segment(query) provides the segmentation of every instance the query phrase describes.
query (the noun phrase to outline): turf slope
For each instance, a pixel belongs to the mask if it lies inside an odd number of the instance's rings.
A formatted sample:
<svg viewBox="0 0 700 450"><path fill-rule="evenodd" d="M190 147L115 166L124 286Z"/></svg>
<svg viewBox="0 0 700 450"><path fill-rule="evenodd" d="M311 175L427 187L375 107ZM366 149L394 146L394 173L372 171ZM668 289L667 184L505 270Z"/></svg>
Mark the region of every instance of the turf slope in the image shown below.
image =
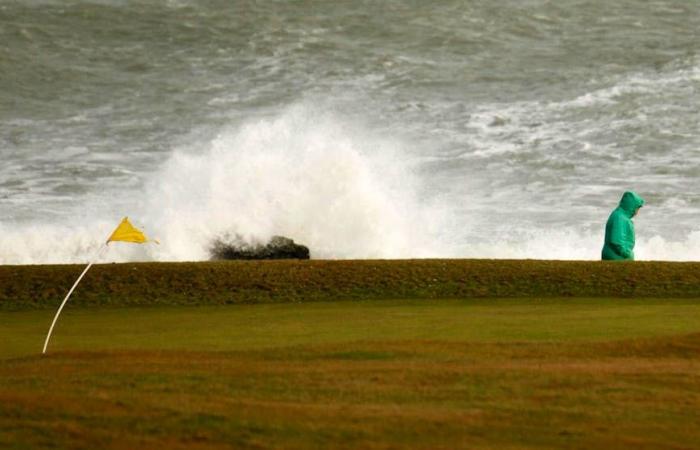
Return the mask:
<svg viewBox="0 0 700 450"><path fill-rule="evenodd" d="M181 307L72 307L60 321L47 358L38 355L53 311L45 308L0 312L0 448L197 448L695 448L700 441L700 310L700 302L693 299L579 298L435 299Z"/></svg>

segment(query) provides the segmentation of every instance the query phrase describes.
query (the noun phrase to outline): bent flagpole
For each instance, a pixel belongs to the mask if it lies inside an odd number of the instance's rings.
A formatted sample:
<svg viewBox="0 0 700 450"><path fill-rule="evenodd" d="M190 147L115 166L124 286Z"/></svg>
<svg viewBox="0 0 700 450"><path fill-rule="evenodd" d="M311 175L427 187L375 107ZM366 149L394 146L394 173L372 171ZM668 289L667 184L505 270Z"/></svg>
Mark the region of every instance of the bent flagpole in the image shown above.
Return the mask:
<svg viewBox="0 0 700 450"><path fill-rule="evenodd" d="M81 280L93 264L95 262L90 262L85 268L73 285L62 302L57 312L54 317L46 338L43 349L42 354L46 354L47 347L53 330L56 323L61 312L68 300L71 295ZM95 259L98 259L103 250L107 248L107 244L105 242L100 248L98 255Z"/></svg>
<svg viewBox="0 0 700 450"><path fill-rule="evenodd" d="M99 259L104 251L107 249L110 242L117 241L141 243L151 242L141 231L137 229L129 222L128 217L125 217L106 241L100 248L94 260ZM62 310L73 292L79 283L94 263L94 261L88 264L73 285L60 305L49 329L43 348L42 354L46 353L49 341L53 330ZM157 243L157 239L151 241Z"/></svg>

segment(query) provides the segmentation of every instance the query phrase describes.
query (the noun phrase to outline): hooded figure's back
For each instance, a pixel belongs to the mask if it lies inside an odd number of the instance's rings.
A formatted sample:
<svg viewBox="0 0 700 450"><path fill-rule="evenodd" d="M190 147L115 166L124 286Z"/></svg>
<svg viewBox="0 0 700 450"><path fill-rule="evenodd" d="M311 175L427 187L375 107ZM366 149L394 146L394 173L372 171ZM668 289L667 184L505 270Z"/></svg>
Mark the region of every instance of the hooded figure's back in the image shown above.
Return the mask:
<svg viewBox="0 0 700 450"><path fill-rule="evenodd" d="M637 210L643 206L645 202L640 196L635 193L630 191L624 193L618 207L611 213L606 224L605 233L605 242L602 251L602 260L634 260L635 233L634 224L631 219L636 214Z"/></svg>

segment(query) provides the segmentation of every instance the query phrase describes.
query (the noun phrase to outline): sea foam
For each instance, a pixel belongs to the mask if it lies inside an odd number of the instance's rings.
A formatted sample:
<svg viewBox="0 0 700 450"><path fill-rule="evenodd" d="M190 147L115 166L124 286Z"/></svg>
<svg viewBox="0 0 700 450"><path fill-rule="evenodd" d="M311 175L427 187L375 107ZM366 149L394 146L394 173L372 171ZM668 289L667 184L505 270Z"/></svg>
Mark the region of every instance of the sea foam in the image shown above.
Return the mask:
<svg viewBox="0 0 700 450"><path fill-rule="evenodd" d="M598 230L573 226L549 227L533 225L505 235L475 228L489 222L486 211L471 209L469 218L454 212L454 200L435 200L447 197L424 195L431 176L415 174L416 163L407 157L409 143L377 134L362 124L352 124L340 115L316 105L298 104L277 115L221 129L210 138L174 149L162 166L147 179L142 189L119 194L133 200L116 199L102 206L84 205L85 210L93 211L93 218L85 220L85 214L53 223L14 224L0 221L0 264L77 263L95 259L99 248L124 214L150 236L159 240L161 245L112 244L98 261L164 261L207 260L212 240L225 234L238 236L250 241L265 241L274 235L283 235L310 247L312 258L406 258L443 257L567 259L599 259L604 217ZM644 216L640 218L636 258L652 260L698 260L700 256L700 229L676 241L656 235L644 236ZM470 197L477 199L481 193L473 192Z"/></svg>
<svg viewBox="0 0 700 450"><path fill-rule="evenodd" d="M274 118L255 121L234 129L226 129L200 148L177 149L161 170L155 174L146 191L149 202L145 217L159 233L163 244L152 250L156 259L197 260L207 258L207 247L211 240L224 234L237 235L249 240L265 240L274 235L283 235L309 246L315 258L385 258L425 256L431 254L429 223L433 214L417 202L414 187L417 183L407 161L403 160L400 145L348 126L328 113L307 105L298 105Z"/></svg>

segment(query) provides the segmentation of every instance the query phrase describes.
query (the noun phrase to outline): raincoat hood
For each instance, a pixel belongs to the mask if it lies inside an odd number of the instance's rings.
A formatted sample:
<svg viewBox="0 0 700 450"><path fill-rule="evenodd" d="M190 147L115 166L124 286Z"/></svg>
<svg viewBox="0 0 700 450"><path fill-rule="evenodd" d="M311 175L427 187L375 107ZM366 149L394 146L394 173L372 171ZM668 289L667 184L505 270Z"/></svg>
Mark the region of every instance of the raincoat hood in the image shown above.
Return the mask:
<svg viewBox="0 0 700 450"><path fill-rule="evenodd" d="M619 206L630 219L634 215L637 210L643 206L645 202L644 199L634 192L628 191L623 194Z"/></svg>

